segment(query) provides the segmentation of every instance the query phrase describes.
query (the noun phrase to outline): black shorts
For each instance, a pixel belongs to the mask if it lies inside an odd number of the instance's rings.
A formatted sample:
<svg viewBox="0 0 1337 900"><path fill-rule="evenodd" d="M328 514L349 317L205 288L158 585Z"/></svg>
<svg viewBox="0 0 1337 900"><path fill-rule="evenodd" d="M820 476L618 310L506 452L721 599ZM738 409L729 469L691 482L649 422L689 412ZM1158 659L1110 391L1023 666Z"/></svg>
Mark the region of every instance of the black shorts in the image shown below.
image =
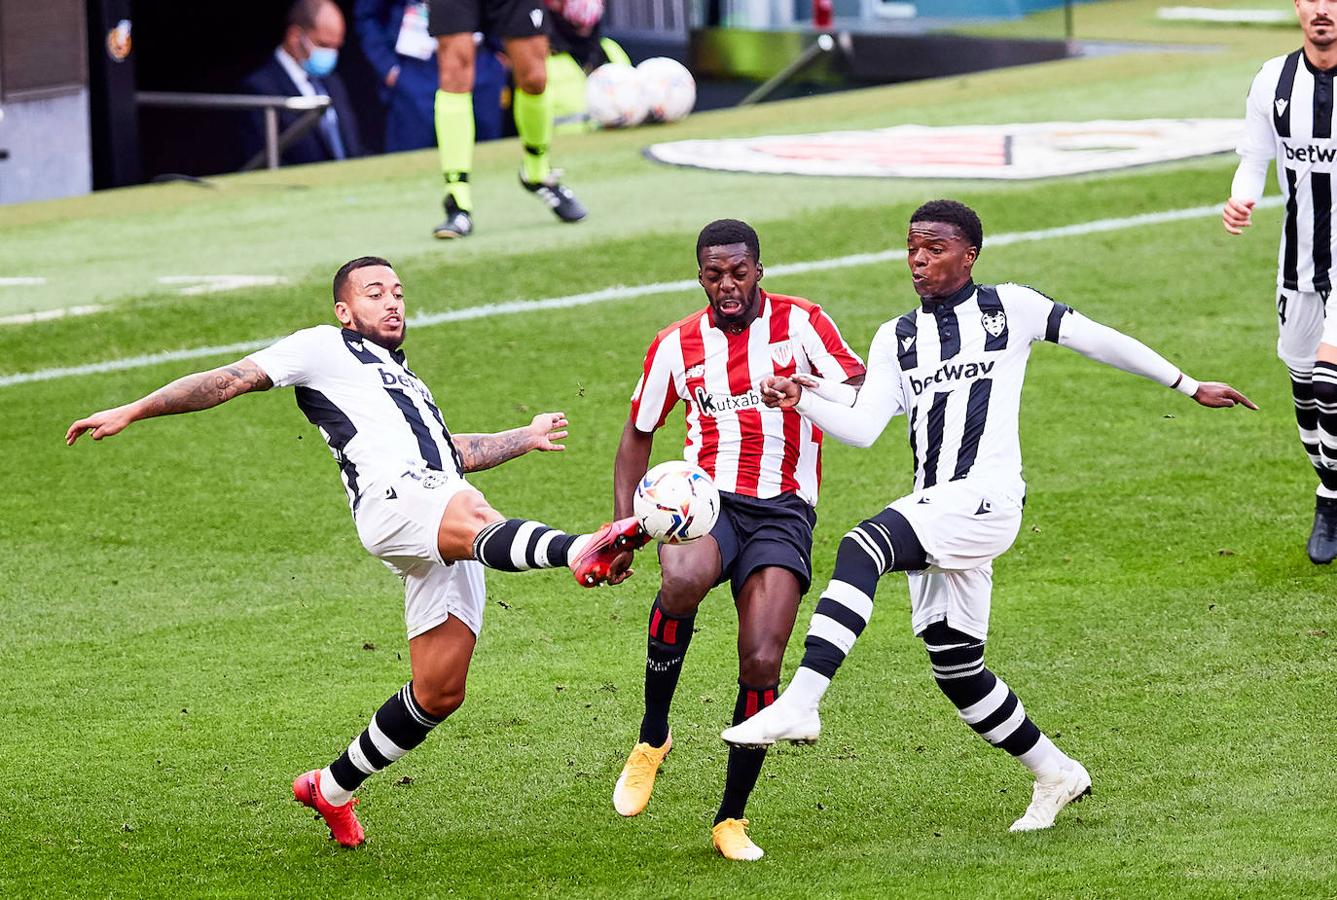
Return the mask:
<svg viewBox="0 0 1337 900"><path fill-rule="evenodd" d="M495 38L527 38L546 34L546 20L548 13L543 0L429 0L429 34L433 36L479 32Z"/></svg>
<svg viewBox="0 0 1337 900"><path fill-rule="evenodd" d="M711 533L719 546L721 558L721 575L717 584L730 581L733 594L737 596L747 578L760 567L773 566L789 569L799 578L802 593L806 593L811 584L811 552L816 515L812 506L792 493L764 500L722 491L720 516Z"/></svg>

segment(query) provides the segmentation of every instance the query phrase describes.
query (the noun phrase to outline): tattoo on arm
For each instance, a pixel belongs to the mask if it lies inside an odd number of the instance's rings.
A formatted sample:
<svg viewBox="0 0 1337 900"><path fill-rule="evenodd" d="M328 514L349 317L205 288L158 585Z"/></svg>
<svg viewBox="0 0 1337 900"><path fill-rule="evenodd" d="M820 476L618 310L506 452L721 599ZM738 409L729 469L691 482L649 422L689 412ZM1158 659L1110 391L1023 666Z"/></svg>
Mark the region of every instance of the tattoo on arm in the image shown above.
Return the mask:
<svg viewBox="0 0 1337 900"><path fill-rule="evenodd" d="M519 428L492 434L453 434L451 438L461 459L465 472L474 472L491 468L522 455L532 449L531 437L525 428Z"/></svg>
<svg viewBox="0 0 1337 900"><path fill-rule="evenodd" d="M203 410L216 406L243 393L266 390L274 385L268 376L251 359L244 359L235 363L209 371L185 376L159 389L142 400L143 418Z"/></svg>

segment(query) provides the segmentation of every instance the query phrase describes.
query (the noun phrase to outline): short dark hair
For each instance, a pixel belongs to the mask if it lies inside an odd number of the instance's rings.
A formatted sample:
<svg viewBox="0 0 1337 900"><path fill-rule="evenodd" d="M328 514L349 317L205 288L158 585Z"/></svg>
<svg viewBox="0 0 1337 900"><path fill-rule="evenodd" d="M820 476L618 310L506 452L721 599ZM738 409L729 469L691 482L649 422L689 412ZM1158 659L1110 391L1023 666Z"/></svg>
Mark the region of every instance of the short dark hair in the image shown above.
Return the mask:
<svg viewBox="0 0 1337 900"><path fill-rule="evenodd" d="M304 30L309 30L315 27L316 20L320 11L326 2L331 2L331 0L296 0L290 5L287 17L287 26L296 25Z"/></svg>
<svg viewBox="0 0 1337 900"><path fill-rule="evenodd" d="M978 250L982 248L983 238L983 227L978 215L973 209L955 200L940 199L927 202L919 207L911 216L910 222L932 222L949 224L957 228L970 244Z"/></svg>
<svg viewBox="0 0 1337 900"><path fill-rule="evenodd" d="M394 269L390 262L383 258L374 256L365 256L351 260L340 267L333 278L332 291L334 302L339 302L343 291L348 281L350 274L357 269L374 266L383 266Z"/></svg>
<svg viewBox="0 0 1337 900"><path fill-rule="evenodd" d="M760 262L759 239L754 229L744 221L733 219L722 219L711 222L703 228L698 237L696 248L696 257L699 266L702 250L707 247L720 246L741 243L745 244L752 256L754 262Z"/></svg>

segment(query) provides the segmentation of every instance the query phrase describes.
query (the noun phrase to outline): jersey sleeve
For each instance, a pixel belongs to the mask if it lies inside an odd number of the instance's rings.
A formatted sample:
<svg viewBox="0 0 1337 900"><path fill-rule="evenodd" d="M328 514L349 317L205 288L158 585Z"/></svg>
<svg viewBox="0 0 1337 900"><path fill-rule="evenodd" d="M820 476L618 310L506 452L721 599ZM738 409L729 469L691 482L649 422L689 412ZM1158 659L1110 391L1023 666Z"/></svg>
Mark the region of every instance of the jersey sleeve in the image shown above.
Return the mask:
<svg viewBox="0 0 1337 900"><path fill-rule="evenodd" d="M1178 367L1135 338L1072 311L1062 321L1058 343L1076 351L1089 358L1178 390L1191 396L1196 392L1199 383L1185 375Z"/></svg>
<svg viewBox="0 0 1337 900"><path fill-rule="evenodd" d="M818 375L828 379L843 381L864 374L866 370L863 361L847 344L833 320L819 306L813 306L809 313L808 323L810 327L805 332L802 344L811 366Z"/></svg>
<svg viewBox="0 0 1337 900"><path fill-rule="evenodd" d="M1266 65L1253 80L1246 102L1244 132L1236 151L1241 158L1233 179L1230 194L1232 198L1242 200L1258 200L1263 194L1268 166L1276 153L1275 134L1272 116L1272 79L1266 76L1272 67Z"/></svg>
<svg viewBox="0 0 1337 900"><path fill-rule="evenodd" d="M682 357L675 331L667 336L661 334L652 342L646 353L642 373L631 398L631 421L640 432L650 433L662 426L669 412L679 399L676 386L675 370Z"/></svg>
<svg viewBox="0 0 1337 900"><path fill-rule="evenodd" d="M1006 283L997 286L1000 298L1003 302L1010 328L1023 335L1030 341L1058 342L1063 318L1073 312L1071 308L1026 285Z"/></svg>
<svg viewBox="0 0 1337 900"><path fill-rule="evenodd" d="M320 328L311 328L296 332L262 349L251 353L247 356L260 367L270 379L275 387L284 387L308 384L313 369L322 356L320 349Z"/></svg>
<svg viewBox="0 0 1337 900"><path fill-rule="evenodd" d="M905 411L904 395L896 349L895 321L882 326L870 347L867 377L852 407L825 399L810 391L804 390L795 409L824 431L841 442L860 447L869 447L882 434L892 417Z"/></svg>

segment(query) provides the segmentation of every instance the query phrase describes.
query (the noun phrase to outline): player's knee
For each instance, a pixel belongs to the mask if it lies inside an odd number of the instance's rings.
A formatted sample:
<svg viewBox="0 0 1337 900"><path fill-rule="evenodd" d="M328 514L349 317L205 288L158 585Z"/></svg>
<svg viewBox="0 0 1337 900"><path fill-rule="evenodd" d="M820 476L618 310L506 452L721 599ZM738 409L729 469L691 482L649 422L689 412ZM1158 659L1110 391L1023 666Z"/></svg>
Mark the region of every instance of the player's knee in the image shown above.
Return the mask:
<svg viewBox="0 0 1337 900"><path fill-rule="evenodd" d="M474 74L474 59L472 43L470 43L467 50L448 50L439 55L438 73L440 89L448 93L469 93L473 90Z"/></svg>
<svg viewBox="0 0 1337 900"><path fill-rule="evenodd" d="M493 509L481 493L474 491L464 491L451 501L446 513L459 526L475 534L489 524L503 517Z"/></svg>
<svg viewBox="0 0 1337 900"><path fill-rule="evenodd" d="M1337 406L1337 382L1324 378L1315 378L1312 382L1312 397L1320 406L1331 405Z"/></svg>
<svg viewBox="0 0 1337 900"><path fill-rule="evenodd" d="M689 616L695 613L704 595L711 585L702 585L702 579L695 573L681 573L664 571L659 596L660 604L667 613L674 616Z"/></svg>
<svg viewBox="0 0 1337 900"><path fill-rule="evenodd" d="M960 710L980 701L993 686L994 678L984 664L985 641L950 627L946 621L939 621L928 626L921 635L927 652L935 681L939 688Z"/></svg>
<svg viewBox="0 0 1337 900"><path fill-rule="evenodd" d="M414 695L418 702L430 716L440 719L449 716L461 707L465 698L465 687L463 683L457 685L451 684L420 686L415 682Z"/></svg>
<svg viewBox="0 0 1337 900"><path fill-rule="evenodd" d="M547 78L546 65L541 64L534 66L529 66L516 70L516 82L521 91L531 95L538 95L545 91Z"/></svg>
<svg viewBox="0 0 1337 900"><path fill-rule="evenodd" d="M752 685L767 685L776 683L779 679L784 651L782 643L774 646L751 648L740 655L739 672L739 682Z"/></svg>

